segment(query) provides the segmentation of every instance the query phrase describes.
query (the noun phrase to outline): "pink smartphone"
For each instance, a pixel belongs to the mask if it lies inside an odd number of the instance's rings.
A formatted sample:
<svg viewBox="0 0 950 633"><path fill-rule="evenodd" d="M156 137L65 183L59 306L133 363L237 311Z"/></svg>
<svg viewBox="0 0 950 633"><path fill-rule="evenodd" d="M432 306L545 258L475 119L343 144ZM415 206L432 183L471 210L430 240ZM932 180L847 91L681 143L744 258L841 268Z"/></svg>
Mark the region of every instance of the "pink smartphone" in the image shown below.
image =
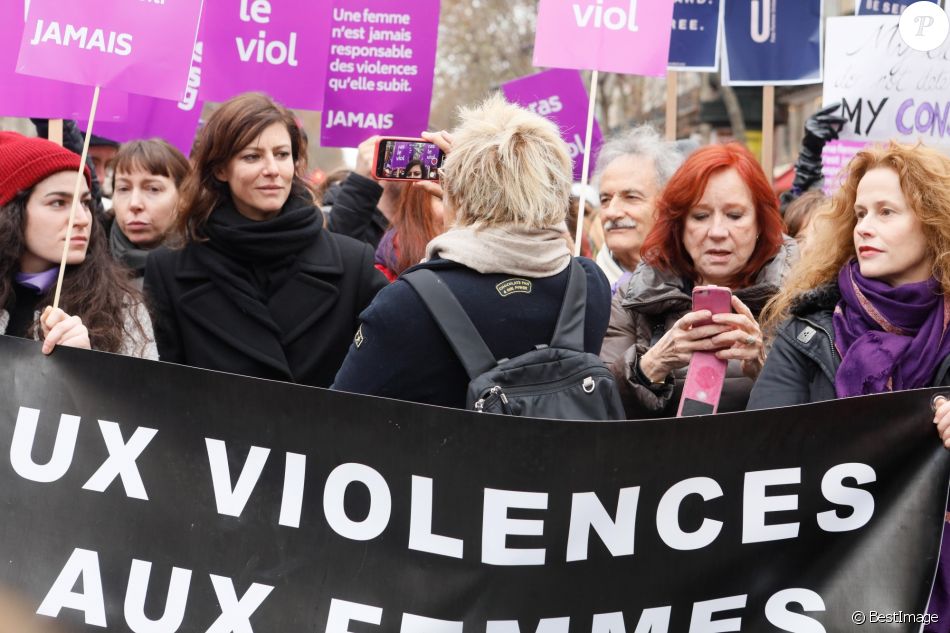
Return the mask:
<svg viewBox="0 0 950 633"><path fill-rule="evenodd" d="M732 313L731 300L731 290L726 287L711 285L695 287L692 292L692 311L703 310L709 310L712 314L727 313ZM711 323L710 321L701 324L705 325Z"/></svg>
<svg viewBox="0 0 950 633"><path fill-rule="evenodd" d="M717 411L728 363L724 360L718 359L713 352L695 352L692 356L676 417L713 414ZM698 286L692 291L692 311L707 310L715 314L732 312L731 303L731 292L729 288L717 286Z"/></svg>

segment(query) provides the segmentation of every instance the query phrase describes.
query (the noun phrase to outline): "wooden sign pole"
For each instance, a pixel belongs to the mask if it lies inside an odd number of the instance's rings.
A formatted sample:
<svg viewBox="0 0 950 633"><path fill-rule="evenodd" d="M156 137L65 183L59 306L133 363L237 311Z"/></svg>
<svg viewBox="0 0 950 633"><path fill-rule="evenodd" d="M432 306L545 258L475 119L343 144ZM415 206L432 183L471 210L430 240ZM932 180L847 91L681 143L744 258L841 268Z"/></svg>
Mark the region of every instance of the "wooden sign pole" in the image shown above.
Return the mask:
<svg viewBox="0 0 950 633"><path fill-rule="evenodd" d="M677 79L678 73L671 71L667 71L667 77L665 135L666 141L675 141L677 137L678 109L678 83Z"/></svg>
<svg viewBox="0 0 950 633"><path fill-rule="evenodd" d="M89 118L82 150L79 168L73 193L64 245L52 307L55 309L59 307L62 285L70 247L76 210L80 202L80 191L84 176L84 171L99 98L100 88L96 86L93 95ZM60 144L62 144L62 120L60 120Z"/></svg>
<svg viewBox="0 0 950 633"><path fill-rule="evenodd" d="M48 140L60 146L63 146L64 140L63 123L63 119L50 119L48 122Z"/></svg>
<svg viewBox="0 0 950 633"><path fill-rule="evenodd" d="M580 256L583 236L583 223L587 199L588 177L590 162L593 123L598 91L598 70L592 70L591 83L589 94L589 105L586 125L585 146L582 168L581 189L579 200L577 223L575 234L575 257Z"/></svg>
<svg viewBox="0 0 950 633"><path fill-rule="evenodd" d="M769 85L763 86L762 113L762 142L761 146L762 156L761 165L770 184L772 184L774 179L774 127L775 99L775 86Z"/></svg>

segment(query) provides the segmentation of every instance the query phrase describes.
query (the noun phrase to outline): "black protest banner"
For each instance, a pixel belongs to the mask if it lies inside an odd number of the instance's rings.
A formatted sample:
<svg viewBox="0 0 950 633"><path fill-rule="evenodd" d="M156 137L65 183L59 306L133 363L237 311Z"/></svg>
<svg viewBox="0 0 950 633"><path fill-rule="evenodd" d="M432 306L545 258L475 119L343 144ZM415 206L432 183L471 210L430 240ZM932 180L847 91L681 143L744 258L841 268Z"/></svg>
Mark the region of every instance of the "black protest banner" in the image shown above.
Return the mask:
<svg viewBox="0 0 950 633"><path fill-rule="evenodd" d="M909 392L762 412L620 423L576 423L497 417L300 387L61 347L45 358L35 343L0 336L0 621L25 614L43 631L230 632L521 632L850 631L855 612L920 614L926 605L938 556L950 462L931 425L930 391ZM918 621L887 630L917 631Z"/></svg>

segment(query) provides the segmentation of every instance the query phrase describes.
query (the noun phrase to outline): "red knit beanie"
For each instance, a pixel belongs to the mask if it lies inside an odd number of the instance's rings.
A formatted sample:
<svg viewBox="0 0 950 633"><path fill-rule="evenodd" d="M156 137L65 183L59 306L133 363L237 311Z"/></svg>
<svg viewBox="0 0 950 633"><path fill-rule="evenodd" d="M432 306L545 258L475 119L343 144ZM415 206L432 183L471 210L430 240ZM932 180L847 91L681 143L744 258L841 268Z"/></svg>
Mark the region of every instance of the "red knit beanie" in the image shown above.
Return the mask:
<svg viewBox="0 0 950 633"><path fill-rule="evenodd" d="M44 139L27 137L14 132L0 132L0 206L5 205L20 192L30 188L50 175L63 171L78 171L80 164L80 156L54 143ZM87 185L91 187L91 175L88 166L84 169Z"/></svg>

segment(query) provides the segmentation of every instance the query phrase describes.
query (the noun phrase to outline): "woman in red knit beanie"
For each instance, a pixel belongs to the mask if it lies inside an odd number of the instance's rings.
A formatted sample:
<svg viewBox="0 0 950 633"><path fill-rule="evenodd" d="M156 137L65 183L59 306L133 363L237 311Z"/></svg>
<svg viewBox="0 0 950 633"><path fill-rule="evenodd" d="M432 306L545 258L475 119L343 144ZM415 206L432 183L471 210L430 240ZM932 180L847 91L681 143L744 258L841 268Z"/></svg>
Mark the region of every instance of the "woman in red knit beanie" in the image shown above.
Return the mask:
<svg viewBox="0 0 950 633"><path fill-rule="evenodd" d="M102 228L96 224L89 208L89 172L87 167L74 220L59 308L54 310L51 305L63 250L80 156L46 140L26 137L12 132L0 132L0 334L43 340L43 352L49 354L55 345L94 349L156 359L157 354L153 339L151 323L140 294L133 288L122 270L110 257Z"/></svg>

